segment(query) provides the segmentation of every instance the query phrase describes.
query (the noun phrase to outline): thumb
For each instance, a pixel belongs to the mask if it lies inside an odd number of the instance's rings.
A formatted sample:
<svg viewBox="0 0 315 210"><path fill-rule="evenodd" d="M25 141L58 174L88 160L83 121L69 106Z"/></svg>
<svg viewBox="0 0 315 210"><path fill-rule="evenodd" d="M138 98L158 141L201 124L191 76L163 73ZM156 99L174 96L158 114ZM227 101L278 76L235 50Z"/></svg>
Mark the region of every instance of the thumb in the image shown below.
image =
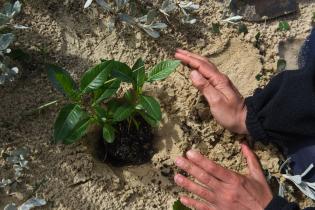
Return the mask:
<svg viewBox="0 0 315 210"><path fill-rule="evenodd" d="M248 166L250 175L254 176L255 177L260 179L261 177L265 178L265 177L262 170L260 163L257 158L254 152L252 152L248 145L242 143L241 146L243 155L244 155L247 161Z"/></svg>
<svg viewBox="0 0 315 210"><path fill-rule="evenodd" d="M211 85L209 81L198 72L199 71L194 70L193 72L192 70L190 77L193 85L204 95L210 106L214 103L224 99L224 98L223 94Z"/></svg>

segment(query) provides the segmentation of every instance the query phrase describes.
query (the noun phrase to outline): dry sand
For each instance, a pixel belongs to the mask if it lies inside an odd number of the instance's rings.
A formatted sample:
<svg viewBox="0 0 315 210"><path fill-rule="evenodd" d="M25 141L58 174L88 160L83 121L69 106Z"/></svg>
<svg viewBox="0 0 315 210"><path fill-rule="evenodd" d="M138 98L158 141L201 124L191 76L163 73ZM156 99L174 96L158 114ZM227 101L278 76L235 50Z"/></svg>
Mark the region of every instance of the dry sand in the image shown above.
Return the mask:
<svg viewBox="0 0 315 210"><path fill-rule="evenodd" d="M275 72L278 55L278 45L281 41L294 38L305 39L311 28L311 20L315 7L314 1L300 1L300 13L260 24L246 23L249 31L248 35L237 34L237 29L227 24L222 23L221 34L216 36L211 33L211 23L221 21L227 10L219 0L197 1L203 6L197 14L198 24L191 26L181 26L166 30L158 40L153 40L138 30L125 27L111 33L105 28L106 18L94 5L91 9L83 10L83 1L32 0L26 1L19 22L32 27L28 32L19 32L17 45L32 55L30 62L22 69L22 75L16 82L0 89L0 154L26 145L31 151L29 169L24 171L22 181L16 188L17 194L7 195L0 190L0 210L9 202L21 203L29 197L36 196L46 199L49 203L44 207L38 209L71 210L81 209L132 210L171 209L171 205L183 191L174 185L172 177L177 170L173 163L175 157L181 155L191 147L198 149L210 158L227 167L239 172L246 172L246 164L240 152L238 140L242 140L246 137L232 135L215 122L203 97L190 85L188 68L181 67L171 77L160 83L146 86L146 91L159 98L163 111L163 119L161 124L156 130L155 147L157 152L150 163L144 165L118 168L111 167L95 159L86 142L93 142L93 134L89 134L82 142L69 146L51 145L52 127L58 110L65 101L30 116L23 115L28 111L48 102L62 97L51 86L45 75L44 62L57 63L69 70L76 80L90 66L98 62L102 58L115 58L131 64L139 57L144 57L148 66L173 56L174 51L178 46L207 56L218 65L219 69L226 73L245 96L250 95L256 87L263 86ZM279 177L279 162L282 158L276 147L257 144L255 148L264 168L274 176ZM287 196L293 201L295 196L302 206L313 205L312 201L299 194L295 188L291 188ZM12 168L0 157L0 178L12 177ZM278 20L288 20L292 30L286 32L277 32ZM262 44L259 49L254 47L255 36L259 30L262 35ZM264 75L258 82L255 76L260 73Z"/></svg>

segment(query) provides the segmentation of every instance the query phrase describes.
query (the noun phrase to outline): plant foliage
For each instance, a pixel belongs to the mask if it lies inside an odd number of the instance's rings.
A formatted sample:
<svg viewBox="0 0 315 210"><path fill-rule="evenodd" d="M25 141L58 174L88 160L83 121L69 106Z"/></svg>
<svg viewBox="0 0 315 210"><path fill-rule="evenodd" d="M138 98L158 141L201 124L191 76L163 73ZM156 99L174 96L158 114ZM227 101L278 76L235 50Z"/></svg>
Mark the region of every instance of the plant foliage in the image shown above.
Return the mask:
<svg viewBox="0 0 315 210"><path fill-rule="evenodd" d="M278 30L281 31L289 31L290 30L290 26L288 22L286 21L280 21L279 23Z"/></svg>
<svg viewBox="0 0 315 210"><path fill-rule="evenodd" d="M174 202L173 206L173 210L191 210L191 209L185 206L178 200Z"/></svg>
<svg viewBox="0 0 315 210"><path fill-rule="evenodd" d="M152 82L162 80L169 76L179 66L180 62L171 60L163 61L152 68L148 71L145 70L144 62L140 57L136 62L131 69L127 64L113 60L105 60L85 72L81 78L80 84L76 84L67 71L55 65L47 65L48 76L54 87L68 98L71 102L62 108L55 122L54 129L54 142L59 143L70 144L75 142L85 135L90 125L97 124L103 128L103 137L108 143L112 143L115 138L115 125L119 122L127 120L130 123L134 123L139 126L135 116L141 116L152 126L156 126L161 119L160 103L153 97L144 94L143 89L143 85L147 82ZM132 88L125 92L124 97L118 97L117 94L122 82L130 83Z"/></svg>
<svg viewBox="0 0 315 210"><path fill-rule="evenodd" d="M9 55L12 51L9 47L13 42L15 38L14 34L10 32L13 30L11 29L23 29L27 28L27 27L19 25L14 25L12 24L12 20L16 14L17 15L21 10L21 4L18 0L14 3L4 3L3 7L0 10L0 85L2 85L7 81L13 81L14 77L19 71L20 70L16 67L12 67L10 64L10 60Z"/></svg>
<svg viewBox="0 0 315 210"><path fill-rule="evenodd" d="M176 14L180 16L182 23L189 24L193 24L197 22L197 20L191 16L191 13L199 9L199 5L189 1L164 0L161 6L157 5L150 6L145 1L142 5L139 1L131 0L116 0L110 3L105 0L95 0L97 4L101 7L103 11L109 15L108 28L111 32L115 27L118 21L124 22L126 24L143 30L149 35L154 38L160 38L160 30L167 28L168 26L165 22L170 22L171 16ZM88 8L93 2L93 0L87 0L83 8ZM141 12L138 8L142 8Z"/></svg>

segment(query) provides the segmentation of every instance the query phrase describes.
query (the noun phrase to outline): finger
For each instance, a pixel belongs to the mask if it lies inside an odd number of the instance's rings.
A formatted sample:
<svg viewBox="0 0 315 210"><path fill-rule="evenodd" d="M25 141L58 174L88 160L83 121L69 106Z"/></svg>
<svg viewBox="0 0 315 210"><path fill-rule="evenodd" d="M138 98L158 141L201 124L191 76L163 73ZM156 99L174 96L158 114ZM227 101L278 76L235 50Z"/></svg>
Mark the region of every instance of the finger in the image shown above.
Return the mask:
<svg viewBox="0 0 315 210"><path fill-rule="evenodd" d="M217 164L213 161L212 161L207 158L206 158L198 152L193 150L189 150L187 153L187 157L190 161L198 166L204 170L209 174L210 174L216 178L217 179L222 181L226 183L230 183L235 177L235 173Z"/></svg>
<svg viewBox="0 0 315 210"><path fill-rule="evenodd" d="M181 53L176 53L175 56L175 58L181 60L185 65L189 65L190 67L199 71L203 76L212 81L215 81L217 77L220 77L221 75L221 74L214 65L210 63L203 60L198 59Z"/></svg>
<svg viewBox="0 0 315 210"><path fill-rule="evenodd" d="M202 183L211 189L215 190L216 189L221 186L220 185L219 180L218 180L209 174L205 171L201 169L194 164L192 163L188 160L182 157L178 157L175 162L176 165L194 177L200 182Z"/></svg>
<svg viewBox="0 0 315 210"><path fill-rule="evenodd" d="M215 208L213 207L211 207L205 203L185 196L181 196L180 200L182 204L183 204L188 207L193 208L197 210L215 210Z"/></svg>
<svg viewBox="0 0 315 210"><path fill-rule="evenodd" d="M194 71L191 72L190 78L192 82L193 86L194 86L204 95L208 102L210 106L213 105L213 104L225 99L225 96L218 90L211 85L207 79L202 76L199 72L194 70Z"/></svg>
<svg viewBox="0 0 315 210"><path fill-rule="evenodd" d="M245 157L246 158L250 174L255 175L260 177L264 177L264 175L260 164L256 156L251 150L248 145L244 144L241 144L242 152Z"/></svg>
<svg viewBox="0 0 315 210"><path fill-rule="evenodd" d="M190 192L204 199L210 203L213 203L215 198L214 193L207 189L199 185L183 176L179 174L176 174L174 178L176 184Z"/></svg>
<svg viewBox="0 0 315 210"><path fill-rule="evenodd" d="M210 62L209 61L206 57L201 56L197 54L192 53L188 51L181 49L177 49L176 52L179 53L195 58L200 59L198 60L202 60L206 62Z"/></svg>

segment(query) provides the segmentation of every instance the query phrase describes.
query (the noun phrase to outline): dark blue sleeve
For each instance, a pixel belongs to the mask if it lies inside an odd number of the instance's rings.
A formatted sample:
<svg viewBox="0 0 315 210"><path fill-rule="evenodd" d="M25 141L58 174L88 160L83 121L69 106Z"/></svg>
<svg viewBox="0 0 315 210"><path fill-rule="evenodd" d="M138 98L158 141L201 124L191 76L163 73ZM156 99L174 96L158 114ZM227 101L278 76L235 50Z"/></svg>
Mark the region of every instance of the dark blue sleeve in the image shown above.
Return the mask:
<svg viewBox="0 0 315 210"><path fill-rule="evenodd" d="M299 206L295 203L290 203L283 198L278 196L279 197L274 197L273 199L265 209L266 210L300 210ZM307 208L303 210L315 210L315 208Z"/></svg>
<svg viewBox="0 0 315 210"><path fill-rule="evenodd" d="M248 112L246 121L246 125L249 132L253 139L262 141L267 143L270 142L277 144L283 148L290 143L305 139L314 139L315 143L315 29L305 43L299 60L300 68L299 70L291 71L285 71L275 76L264 89L260 89L256 90L253 96L246 98L245 102L247 106Z"/></svg>

